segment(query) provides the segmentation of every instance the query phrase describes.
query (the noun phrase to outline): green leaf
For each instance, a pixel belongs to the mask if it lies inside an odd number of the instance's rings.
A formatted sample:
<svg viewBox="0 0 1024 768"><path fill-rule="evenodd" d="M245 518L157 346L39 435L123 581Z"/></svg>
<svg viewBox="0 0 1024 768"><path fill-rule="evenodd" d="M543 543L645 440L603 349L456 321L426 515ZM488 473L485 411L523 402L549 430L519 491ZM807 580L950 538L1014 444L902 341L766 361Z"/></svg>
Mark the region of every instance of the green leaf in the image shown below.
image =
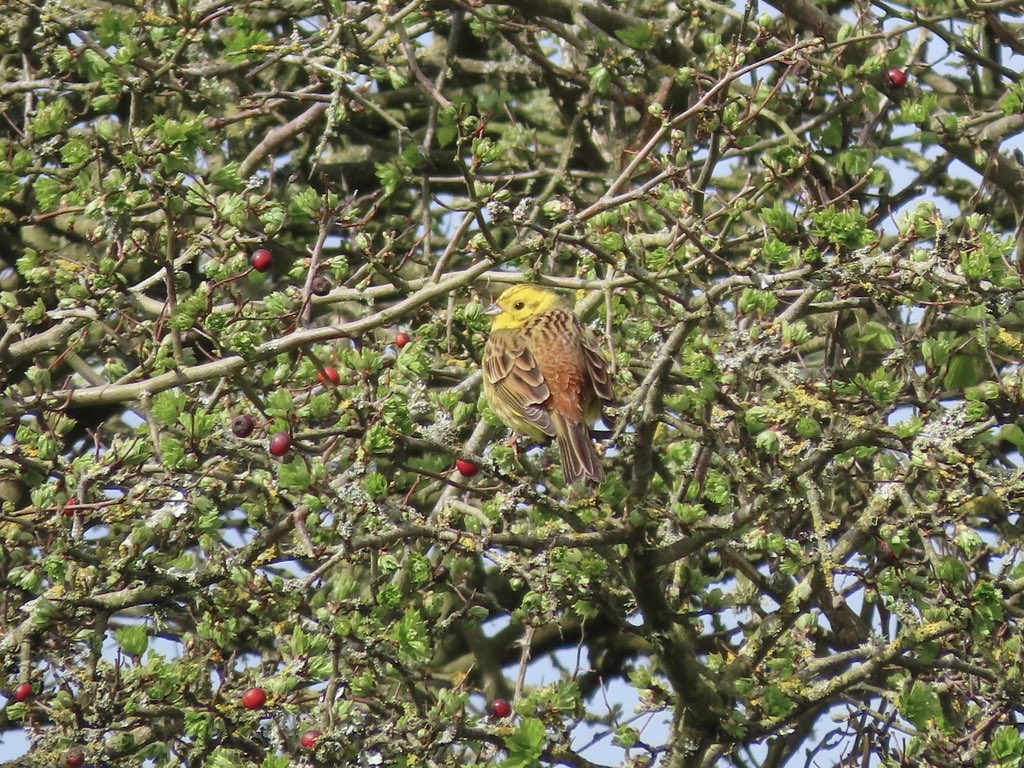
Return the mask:
<svg viewBox="0 0 1024 768"><path fill-rule="evenodd" d="M376 500L382 499L387 496L389 484L387 477L377 471L369 475L364 482L364 486L367 493L370 498Z"/></svg>
<svg viewBox="0 0 1024 768"><path fill-rule="evenodd" d="M225 190L233 192L239 192L244 188L244 184L240 176L239 169L239 164L236 162L230 162L211 174L209 179L212 184Z"/></svg>
<svg viewBox="0 0 1024 768"><path fill-rule="evenodd" d="M93 155L93 149L87 142L80 138L76 137L72 137L62 146L60 151L62 162L69 166L77 166L85 163L91 159Z"/></svg>
<svg viewBox="0 0 1024 768"><path fill-rule="evenodd" d="M382 424L376 424L366 431L365 444L370 452L376 454L389 454L394 448L394 440L386 426Z"/></svg>
<svg viewBox="0 0 1024 768"><path fill-rule="evenodd" d="M606 93L611 83L611 78L608 69L603 65L599 64L591 67L587 70L597 94L602 94Z"/></svg>
<svg viewBox="0 0 1024 768"><path fill-rule="evenodd" d="M449 109L445 109L439 114L436 135L438 147L443 148L452 144L458 135L458 124L454 112Z"/></svg>
<svg viewBox="0 0 1024 768"><path fill-rule="evenodd" d="M259 220L265 233L269 235L277 233L283 226L286 221L286 212L285 207L277 203L268 203L259 214Z"/></svg>
<svg viewBox="0 0 1024 768"><path fill-rule="evenodd" d="M524 717L515 732L505 740L505 744L508 755L508 759L502 764L507 768L522 768L539 765L539 759L546 743L546 733L544 725L539 719L531 717Z"/></svg>
<svg viewBox="0 0 1024 768"><path fill-rule="evenodd" d="M216 415L197 412L196 413L186 412L179 415L179 421L187 434L194 440L201 440L210 437L218 427L218 421Z"/></svg>
<svg viewBox="0 0 1024 768"><path fill-rule="evenodd" d="M896 348L896 340L891 331L884 325L875 321L869 321L863 324L857 337L857 341L864 346L870 346L878 349L891 350Z"/></svg>
<svg viewBox="0 0 1024 768"><path fill-rule="evenodd" d="M772 264L781 265L785 265L790 263L797 252L796 248L776 238L770 238L762 248L762 254L766 261Z"/></svg>
<svg viewBox="0 0 1024 768"><path fill-rule="evenodd" d="M206 742L215 728L212 716L208 713L204 711L198 711L194 709L188 708L184 710L185 729L185 733L189 736L201 742Z"/></svg>
<svg viewBox="0 0 1024 768"><path fill-rule="evenodd" d="M124 652L132 656L141 657L147 649L148 645L148 627L144 624L133 626L116 629L115 636L118 644Z"/></svg>
<svg viewBox="0 0 1024 768"><path fill-rule="evenodd" d="M613 253L620 251L623 248L624 242L623 236L617 232L609 232L602 235L600 239L601 247L606 251Z"/></svg>
<svg viewBox="0 0 1024 768"><path fill-rule="evenodd" d="M961 252L961 265L964 276L970 280L976 282L993 278L992 264L988 253L982 249L967 249Z"/></svg>
<svg viewBox="0 0 1024 768"><path fill-rule="evenodd" d="M31 130L36 138L45 138L61 132L66 128L70 121L68 102L61 98L53 103L40 105L31 119Z"/></svg>
<svg viewBox="0 0 1024 768"><path fill-rule="evenodd" d="M400 187L404 181L404 176L402 171L394 163L377 163L375 166L375 174L383 189L385 198L393 195Z"/></svg>
<svg viewBox="0 0 1024 768"><path fill-rule="evenodd" d="M288 419L294 412L295 404L292 396L290 392L284 389L278 389L265 400L265 407L267 414L273 418Z"/></svg>
<svg viewBox="0 0 1024 768"><path fill-rule="evenodd" d="M937 693L931 686L920 681L916 681L911 688L901 698L899 705L899 711L912 723L919 729L926 730L936 725L945 726L945 720Z"/></svg>
<svg viewBox="0 0 1024 768"><path fill-rule="evenodd" d="M982 359L966 354L959 354L951 359L944 380L944 387L949 390L957 390L976 385L987 372L987 367Z"/></svg>
<svg viewBox="0 0 1024 768"><path fill-rule="evenodd" d="M1005 762L1012 758L1024 756L1024 745L1018 728L1014 726L1000 726L994 732L991 744L991 756L1001 762Z"/></svg>
<svg viewBox="0 0 1024 768"><path fill-rule="evenodd" d="M248 215L247 205L243 196L239 194L231 193L218 196L216 208L219 212L228 222L237 227L241 227L245 225Z"/></svg>
<svg viewBox="0 0 1024 768"><path fill-rule="evenodd" d="M776 717L785 717L792 713L796 706L795 702L790 699L778 685L771 685L765 692L763 707L765 711L769 716Z"/></svg>
<svg viewBox="0 0 1024 768"><path fill-rule="evenodd" d="M835 149L841 147L843 143L843 129L842 120L834 119L825 124L820 131L818 135L822 146L831 149Z"/></svg>
<svg viewBox="0 0 1024 768"><path fill-rule="evenodd" d="M813 225L812 232L835 246L840 246L850 249L857 249L873 243L876 238L874 231L868 225L866 217L856 208L840 210L834 206L830 206L825 209L813 212L811 218Z"/></svg>
<svg viewBox="0 0 1024 768"><path fill-rule="evenodd" d="M804 416L799 419L796 426L796 430L799 436L805 439L818 439L822 434L822 429L816 420L810 417Z"/></svg>
<svg viewBox="0 0 1024 768"><path fill-rule="evenodd" d="M613 738L613 744L625 749L629 749L635 746L639 742L640 736L638 729L628 726L620 726L615 731Z"/></svg>
<svg viewBox="0 0 1024 768"><path fill-rule="evenodd" d="M1005 426L999 431L999 439L1009 442L1019 450L1024 450L1024 429L1014 424Z"/></svg>
<svg viewBox="0 0 1024 768"><path fill-rule="evenodd" d="M703 505L687 503L688 504L675 504L673 510L677 519L684 525L691 525L706 517L707 511Z"/></svg>
<svg viewBox="0 0 1024 768"><path fill-rule="evenodd" d="M419 611L414 608L409 608L401 620L395 627L392 633L392 637L398 647L400 655L403 660L413 662L427 662L433 654L433 644L428 630Z"/></svg>
<svg viewBox="0 0 1024 768"><path fill-rule="evenodd" d="M180 416L184 410L187 403L187 396L180 389L169 389L154 395L151 411L152 415L161 426L168 427L177 424Z"/></svg>
<svg viewBox="0 0 1024 768"><path fill-rule="evenodd" d="M182 119L175 119L162 115L156 115L153 119L159 136L168 145L182 151L185 156L190 156L197 150L207 143L208 131L205 125L205 113L198 113Z"/></svg>
<svg viewBox="0 0 1024 768"><path fill-rule="evenodd" d="M302 457L295 457L290 460L282 463L278 465L278 477L281 486L290 490L302 491L308 489L310 485L310 476L307 464Z"/></svg>
<svg viewBox="0 0 1024 768"><path fill-rule="evenodd" d="M780 450L781 442L779 433L773 430L766 430L757 435L755 442L759 450L768 454L776 454Z"/></svg>
<svg viewBox="0 0 1024 768"><path fill-rule="evenodd" d="M974 630L984 637L989 635L996 625L1002 622L1005 617L1004 602L1002 592L989 581L981 581L975 588L972 597L974 608L972 617Z"/></svg>
<svg viewBox="0 0 1024 768"><path fill-rule="evenodd" d="M406 397L399 393L393 393L385 402L381 412L384 422L394 430L402 434L412 434L414 428Z"/></svg>
<svg viewBox="0 0 1024 768"><path fill-rule="evenodd" d="M936 574L941 580L956 586L962 585L967 575L967 566L958 559L951 557L945 557L939 564Z"/></svg>
<svg viewBox="0 0 1024 768"><path fill-rule="evenodd" d="M779 303L779 299L772 292L750 288L746 288L741 294L737 304L738 309L745 314L752 314L767 315L771 313Z"/></svg>
<svg viewBox="0 0 1024 768"><path fill-rule="evenodd" d="M64 192L64 186L60 181L48 176L39 176L33 185L33 191L35 195L38 206L42 211L50 211L56 208Z"/></svg>
<svg viewBox="0 0 1024 768"><path fill-rule="evenodd" d="M187 463L186 447L184 443L176 438L164 435L161 440L160 445L161 453L164 465L170 469L177 469L185 467Z"/></svg>
<svg viewBox="0 0 1024 768"><path fill-rule="evenodd" d="M835 161L836 168L844 172L849 176L858 177L864 176L871 166L871 157L866 150L859 148L848 148L837 154Z"/></svg>
<svg viewBox="0 0 1024 768"><path fill-rule="evenodd" d="M922 352L925 360L928 365L933 368L937 368L946 364L949 360L951 349L950 341L945 339L925 339L922 345Z"/></svg>
<svg viewBox="0 0 1024 768"><path fill-rule="evenodd" d="M291 199L289 205L289 210L292 216L308 220L313 220L318 216L322 208L322 202L321 197L315 189L311 188L307 188L302 190Z"/></svg>
<svg viewBox="0 0 1024 768"><path fill-rule="evenodd" d="M645 23L641 23L631 27L620 29L615 31L615 37L628 46L636 50L646 50L653 44L653 32L651 26Z"/></svg>
<svg viewBox="0 0 1024 768"><path fill-rule="evenodd" d="M78 64L79 68L91 82L100 82L110 70L110 63L97 51L93 48L84 48L79 59Z"/></svg>
<svg viewBox="0 0 1024 768"><path fill-rule="evenodd" d="M286 293L282 292L276 292L266 296L265 301L266 312L270 317L282 318L289 314L293 309L292 301Z"/></svg>
<svg viewBox="0 0 1024 768"><path fill-rule="evenodd" d="M617 507L627 498L629 493L628 489L621 479L621 478L615 475L609 475L600 483L598 494L603 502L613 507Z"/></svg>
<svg viewBox="0 0 1024 768"><path fill-rule="evenodd" d="M245 764L241 754L238 750L222 747L218 747L206 758L206 765L209 768L239 768Z"/></svg>

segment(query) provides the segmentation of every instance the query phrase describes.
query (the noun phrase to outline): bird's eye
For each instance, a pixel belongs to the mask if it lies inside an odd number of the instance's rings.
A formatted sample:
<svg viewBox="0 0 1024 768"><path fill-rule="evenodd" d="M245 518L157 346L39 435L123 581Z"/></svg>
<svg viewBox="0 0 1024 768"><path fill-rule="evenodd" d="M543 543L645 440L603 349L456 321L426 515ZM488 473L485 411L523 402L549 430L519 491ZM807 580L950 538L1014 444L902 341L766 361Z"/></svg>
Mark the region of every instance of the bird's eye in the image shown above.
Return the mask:
<svg viewBox="0 0 1024 768"><path fill-rule="evenodd" d="M515 302L514 307L515 310L520 310L524 309L525 305L526 304L522 301L517 301L519 302Z"/></svg>

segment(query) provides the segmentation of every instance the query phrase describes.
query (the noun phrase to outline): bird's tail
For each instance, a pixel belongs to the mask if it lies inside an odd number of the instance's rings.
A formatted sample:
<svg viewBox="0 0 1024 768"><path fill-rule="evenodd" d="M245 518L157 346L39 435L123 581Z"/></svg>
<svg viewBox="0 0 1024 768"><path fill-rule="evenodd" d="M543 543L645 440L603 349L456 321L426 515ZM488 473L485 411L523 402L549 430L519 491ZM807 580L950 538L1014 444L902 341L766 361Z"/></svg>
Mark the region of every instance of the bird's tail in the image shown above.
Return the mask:
<svg viewBox="0 0 1024 768"><path fill-rule="evenodd" d="M559 446L563 473L567 484L571 484L584 479L590 479L598 482L604 479L605 475L588 429L584 423L570 423L560 417L556 417L557 441Z"/></svg>

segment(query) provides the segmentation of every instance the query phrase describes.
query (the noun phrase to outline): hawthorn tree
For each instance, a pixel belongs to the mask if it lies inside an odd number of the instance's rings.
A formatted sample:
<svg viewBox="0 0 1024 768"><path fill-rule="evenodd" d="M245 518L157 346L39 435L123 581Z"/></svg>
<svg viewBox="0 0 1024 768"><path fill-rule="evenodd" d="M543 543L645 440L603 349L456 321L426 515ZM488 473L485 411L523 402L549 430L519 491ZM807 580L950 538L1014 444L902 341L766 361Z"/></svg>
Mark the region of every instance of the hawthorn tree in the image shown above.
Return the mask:
<svg viewBox="0 0 1024 768"><path fill-rule="evenodd" d="M0 22L0 336L1 645L5 765L414 765L601 766L1020 765L1022 761L1021 522L1022 283L1022 25L1017 2L694 2L573 0L356 2L340 0L12 0ZM550 446L512 445L480 394L479 357L490 323L482 310L502 287L527 280L559 288L604 342L620 401L597 431L608 478L598 486L566 488Z"/></svg>

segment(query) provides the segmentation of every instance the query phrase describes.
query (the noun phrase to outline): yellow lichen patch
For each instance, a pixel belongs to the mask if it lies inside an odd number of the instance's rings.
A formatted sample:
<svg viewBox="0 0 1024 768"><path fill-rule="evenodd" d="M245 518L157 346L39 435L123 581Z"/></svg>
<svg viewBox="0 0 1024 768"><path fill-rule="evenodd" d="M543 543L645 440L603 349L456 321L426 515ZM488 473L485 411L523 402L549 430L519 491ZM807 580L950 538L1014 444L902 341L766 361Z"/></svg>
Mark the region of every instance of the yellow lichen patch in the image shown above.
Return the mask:
<svg viewBox="0 0 1024 768"><path fill-rule="evenodd" d="M1000 327L996 336L996 341L1001 344L1011 349L1019 352L1024 351L1024 344L1022 344L1021 340L1004 328Z"/></svg>
<svg viewBox="0 0 1024 768"><path fill-rule="evenodd" d="M262 552L258 558L252 563L252 567L258 567L273 562L278 558L279 554L278 550L276 546L271 546L266 551Z"/></svg>
<svg viewBox="0 0 1024 768"><path fill-rule="evenodd" d="M177 20L171 17L162 15L151 11L148 11L143 14L142 21L146 26L174 26L179 23Z"/></svg>
<svg viewBox="0 0 1024 768"><path fill-rule="evenodd" d="M66 591L64 583L54 583L45 591L44 596L49 599L60 599L64 597L66 593Z"/></svg>
<svg viewBox="0 0 1024 768"><path fill-rule="evenodd" d="M77 273L83 270L84 268L82 264L68 259L58 257L55 262L57 269L67 271L73 273Z"/></svg>
<svg viewBox="0 0 1024 768"><path fill-rule="evenodd" d="M821 398L816 395L805 387L796 387L793 391L793 401L797 404L804 407L824 412L829 410L829 404Z"/></svg>

